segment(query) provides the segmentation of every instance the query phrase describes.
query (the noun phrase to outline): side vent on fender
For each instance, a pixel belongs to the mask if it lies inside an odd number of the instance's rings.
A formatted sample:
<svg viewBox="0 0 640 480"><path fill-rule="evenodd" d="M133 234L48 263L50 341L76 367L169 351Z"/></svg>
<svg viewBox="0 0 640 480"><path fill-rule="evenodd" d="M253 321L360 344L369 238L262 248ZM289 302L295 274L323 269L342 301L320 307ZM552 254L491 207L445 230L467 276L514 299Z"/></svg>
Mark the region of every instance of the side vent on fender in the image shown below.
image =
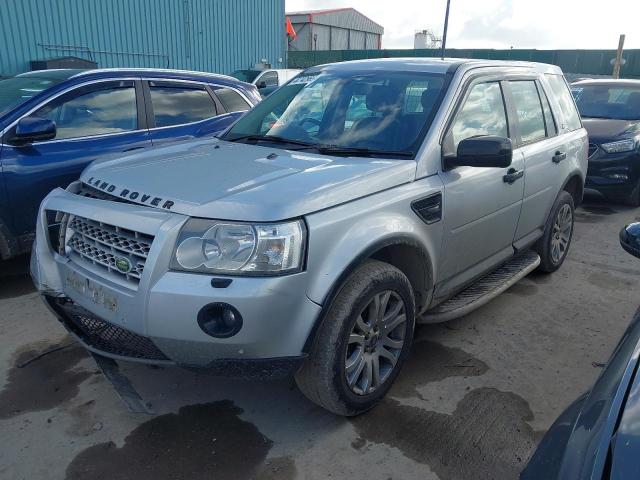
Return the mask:
<svg viewBox="0 0 640 480"><path fill-rule="evenodd" d="M435 223L441 220L442 216L442 193L436 193L438 194L431 195L425 198L414 201L411 205L412 210L427 224Z"/></svg>

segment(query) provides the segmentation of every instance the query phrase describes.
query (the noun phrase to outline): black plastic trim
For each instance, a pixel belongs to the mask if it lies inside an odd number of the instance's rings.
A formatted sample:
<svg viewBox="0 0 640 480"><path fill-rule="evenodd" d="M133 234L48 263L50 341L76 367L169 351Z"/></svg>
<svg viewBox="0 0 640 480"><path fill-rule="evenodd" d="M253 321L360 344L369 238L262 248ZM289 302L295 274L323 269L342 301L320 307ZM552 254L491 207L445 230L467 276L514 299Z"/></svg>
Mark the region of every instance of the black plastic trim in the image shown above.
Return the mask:
<svg viewBox="0 0 640 480"><path fill-rule="evenodd" d="M439 192L414 201L410 204L412 209L427 225L441 221L442 217L442 193Z"/></svg>
<svg viewBox="0 0 640 480"><path fill-rule="evenodd" d="M177 366L187 369L215 376L238 378L253 380L274 380L289 377L299 369L307 357L305 354L300 356L284 357L253 359L217 359L204 366L196 366L180 364Z"/></svg>

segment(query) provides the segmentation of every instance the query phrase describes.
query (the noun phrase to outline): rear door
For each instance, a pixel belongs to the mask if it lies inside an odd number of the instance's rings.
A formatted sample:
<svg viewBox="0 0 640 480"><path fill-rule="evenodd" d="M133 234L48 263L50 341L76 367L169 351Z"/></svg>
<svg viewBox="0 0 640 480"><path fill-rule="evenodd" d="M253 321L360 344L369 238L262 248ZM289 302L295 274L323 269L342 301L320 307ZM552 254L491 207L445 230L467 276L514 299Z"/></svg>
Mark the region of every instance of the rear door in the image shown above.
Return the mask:
<svg viewBox="0 0 640 480"><path fill-rule="evenodd" d="M149 80L143 82L147 108L147 121L149 125L151 140L154 146L176 141L214 135L225 129L231 122L220 114L225 113L223 108L216 100L209 85L197 82L170 80Z"/></svg>
<svg viewBox="0 0 640 480"><path fill-rule="evenodd" d="M515 120L518 126L518 135L515 142L525 161L525 179L523 205L514 244L519 248L526 247L542 235L548 213L564 180L569 176L566 167L567 149L564 138L558 135L557 123L551 110L548 98L540 82L535 78L521 78L507 81L507 87L513 106Z"/></svg>
<svg viewBox="0 0 640 480"><path fill-rule="evenodd" d="M515 253L512 245L520 214L524 188L524 179L520 178L510 183L504 180L507 173L521 172L524 167L522 154L516 151L513 156L512 165L508 168L457 167L440 173L444 185L443 216L445 229L440 267L442 281L437 287L436 296L445 295L461 287L511 257ZM504 96L504 83L498 78L477 78L468 84L463 97L446 131L443 142L443 155L455 155L460 140L479 135L493 135L512 138L514 131L514 126L510 119Z"/></svg>
<svg viewBox="0 0 640 480"><path fill-rule="evenodd" d="M24 145L16 145L11 139L15 131L15 126L9 129L3 137L2 162L3 174L13 218L12 222L15 236L34 231L37 211L42 200L53 188L66 186L79 178L81 172L90 162L116 154L144 148L151 145L145 119L144 104L140 82L133 79L119 80L97 81L77 87L46 102L29 115L51 119L56 123L57 133L55 139Z"/></svg>

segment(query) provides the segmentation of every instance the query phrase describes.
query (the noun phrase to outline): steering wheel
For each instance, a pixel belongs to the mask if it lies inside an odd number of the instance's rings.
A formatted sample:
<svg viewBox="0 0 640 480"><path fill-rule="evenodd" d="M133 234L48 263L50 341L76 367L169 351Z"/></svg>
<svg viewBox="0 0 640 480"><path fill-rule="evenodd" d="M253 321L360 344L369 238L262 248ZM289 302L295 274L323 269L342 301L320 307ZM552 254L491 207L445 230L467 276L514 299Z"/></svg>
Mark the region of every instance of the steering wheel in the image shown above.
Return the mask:
<svg viewBox="0 0 640 480"><path fill-rule="evenodd" d="M302 119L296 124L301 127L306 123L310 123L315 125L316 126L320 127L321 123L321 121L317 119L310 117L306 117Z"/></svg>

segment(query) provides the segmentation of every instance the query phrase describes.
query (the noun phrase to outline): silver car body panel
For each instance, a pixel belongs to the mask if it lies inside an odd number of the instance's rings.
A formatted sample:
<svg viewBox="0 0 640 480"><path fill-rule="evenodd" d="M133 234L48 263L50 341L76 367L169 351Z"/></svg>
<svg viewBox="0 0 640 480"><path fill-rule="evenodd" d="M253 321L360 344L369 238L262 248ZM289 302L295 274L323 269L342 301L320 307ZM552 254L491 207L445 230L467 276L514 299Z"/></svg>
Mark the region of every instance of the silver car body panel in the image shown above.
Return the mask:
<svg viewBox="0 0 640 480"><path fill-rule="evenodd" d="M427 298L435 304L510 258L516 250L532 243L540 235L558 191L573 174L585 179L587 136L583 128L514 150L512 168L525 171L524 178L510 185L502 180L507 169L459 167L446 172L442 165L441 141L466 85L476 77L506 78L525 74L540 79L556 116L561 111L546 85L543 73L562 74L558 67L527 63L421 59L352 61L313 69L358 70L389 69L429 71L451 74L451 83L440 108L414 160L332 156L210 139L179 143L93 164L82 174L81 181L128 203L93 199L74 194L79 185L72 186L69 191L55 190L42 202L31 271L41 293L55 297L67 297L104 320L149 338L175 363L205 365L217 359L260 359L301 356L335 290L356 265L381 247L405 244L419 251ZM234 221L267 222L304 218L308 240L305 268L299 274L271 277L234 277L227 289L212 288L210 275L171 271L169 267L181 227L191 217ZM151 235L154 239L138 286L132 289L51 250L47 227L47 211L59 211ZM244 318L242 330L227 339L210 337L201 330L196 320L199 309L212 302L224 302L235 306ZM412 209L411 202L438 194L442 196L442 220L427 224ZM566 151L568 159L557 164L551 158L557 148ZM96 302L95 290L114 302ZM556 118L559 126L568 123Z"/></svg>

